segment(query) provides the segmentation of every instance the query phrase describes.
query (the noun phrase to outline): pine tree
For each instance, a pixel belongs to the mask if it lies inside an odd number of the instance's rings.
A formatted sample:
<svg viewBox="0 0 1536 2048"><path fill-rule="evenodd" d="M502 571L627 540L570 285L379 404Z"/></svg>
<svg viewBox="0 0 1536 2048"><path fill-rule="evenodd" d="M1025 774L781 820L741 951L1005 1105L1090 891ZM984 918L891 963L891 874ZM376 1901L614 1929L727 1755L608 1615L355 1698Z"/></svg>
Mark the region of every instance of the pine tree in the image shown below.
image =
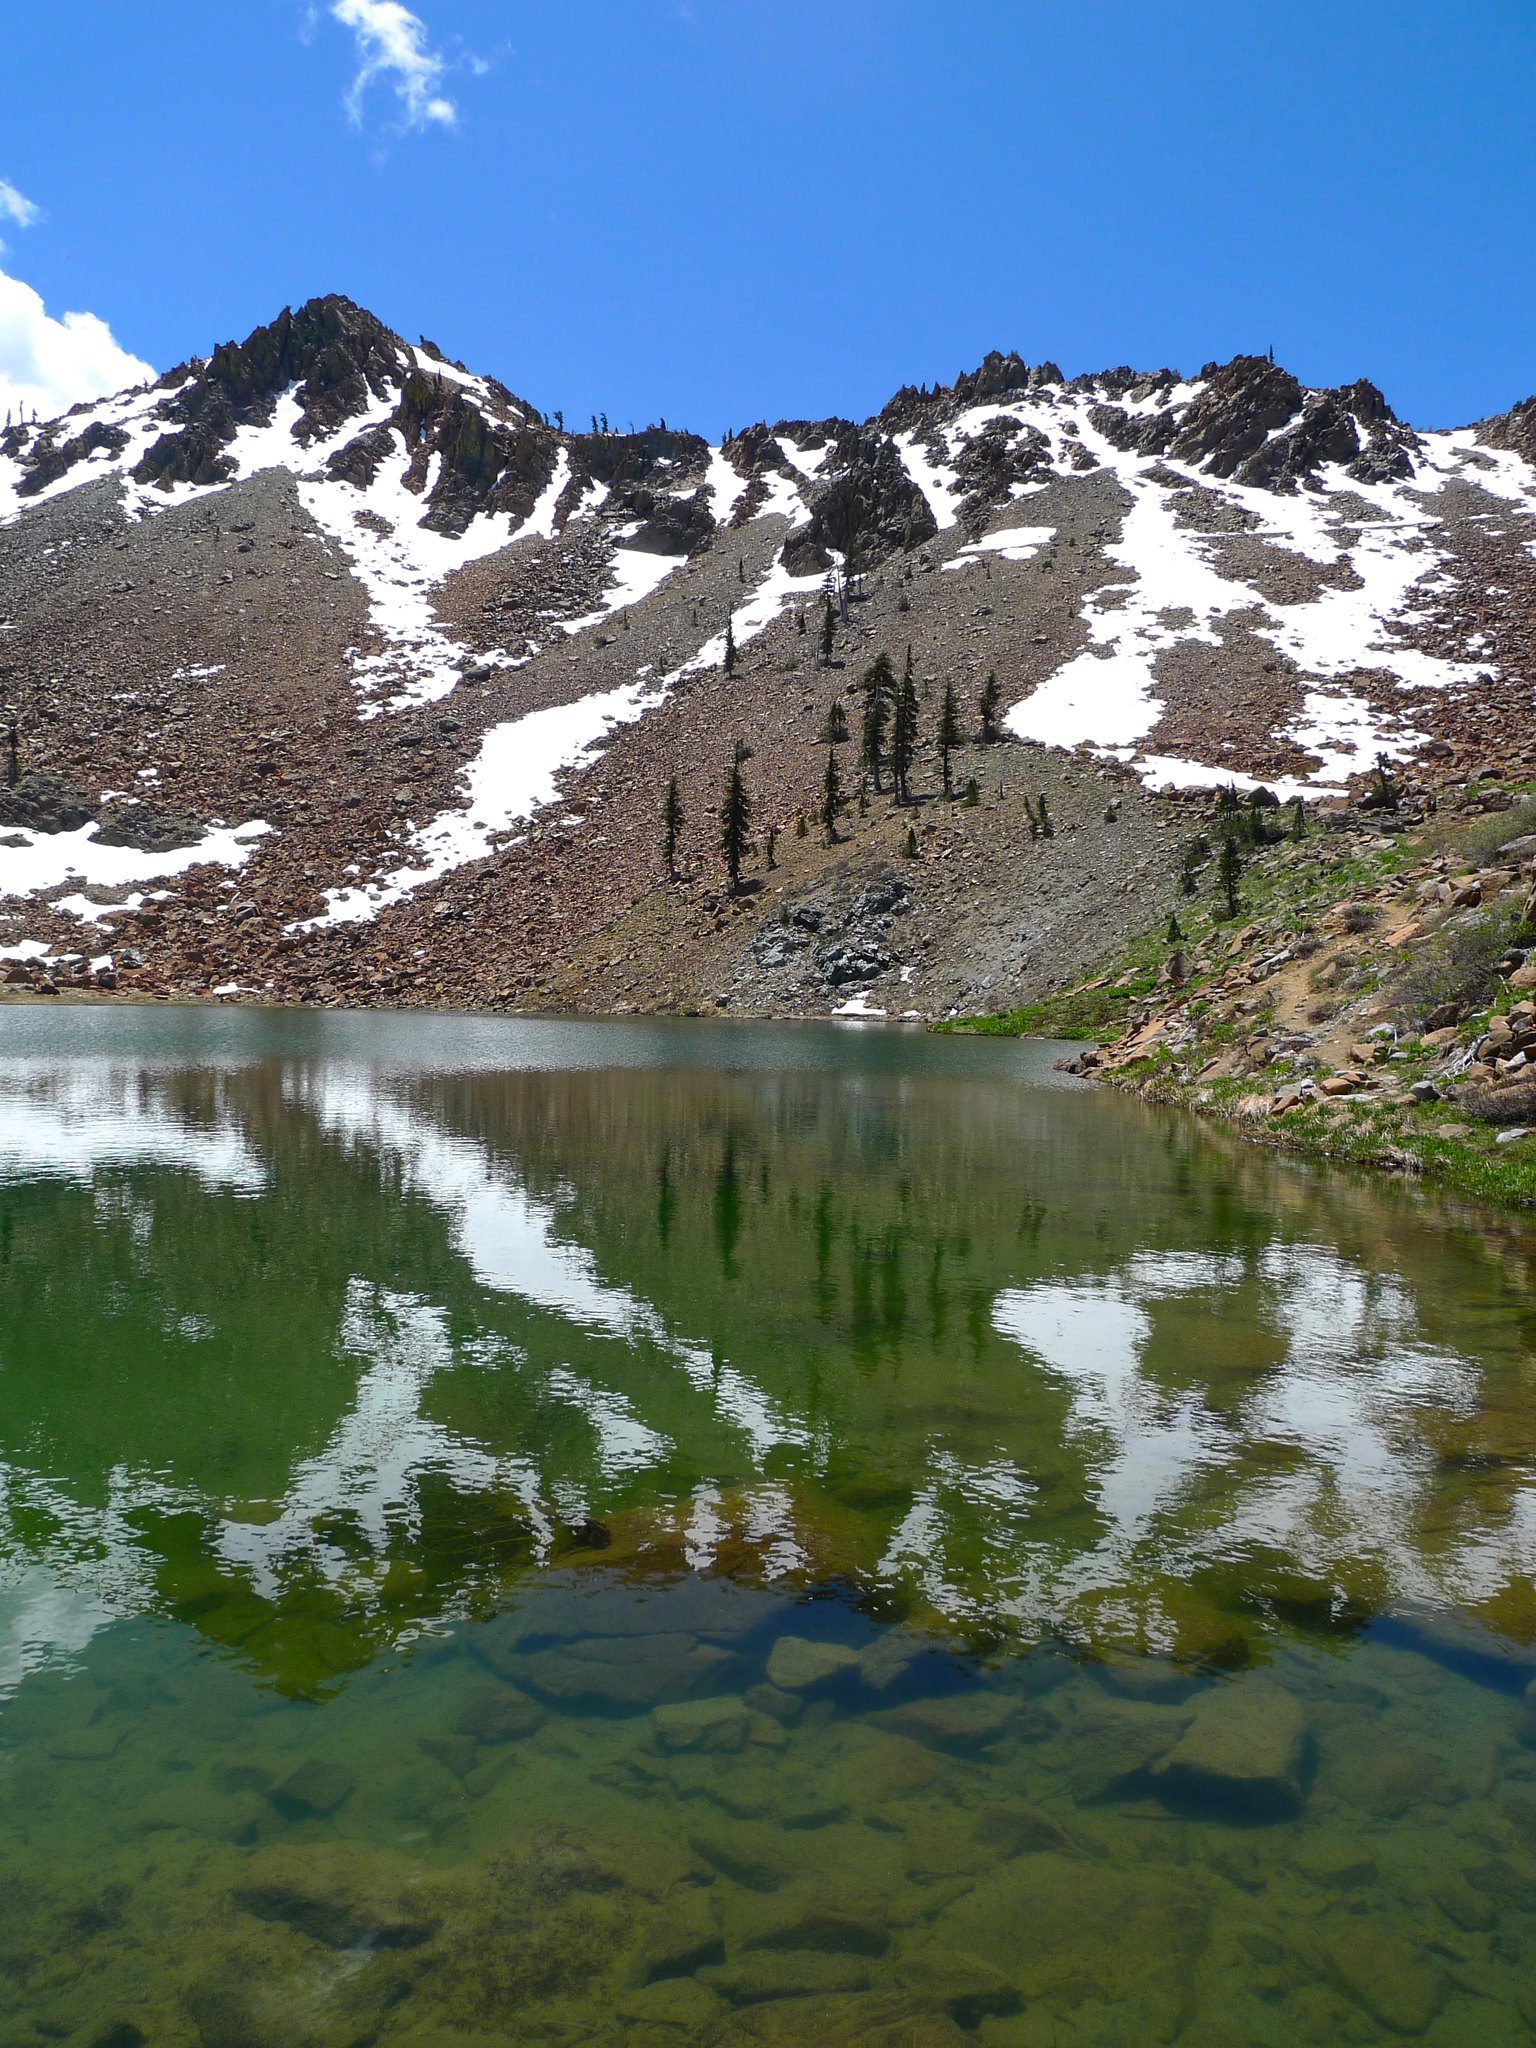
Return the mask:
<svg viewBox="0 0 1536 2048"><path fill-rule="evenodd" d="M675 859L680 834L684 821L684 812L677 778L675 774L669 778L662 809L662 820L664 839L664 857L669 878L675 878Z"/></svg>
<svg viewBox="0 0 1536 2048"><path fill-rule="evenodd" d="M909 826L906 836L905 845L905 855L910 858L917 858L919 854L919 847L915 827Z"/></svg>
<svg viewBox="0 0 1536 2048"><path fill-rule="evenodd" d="M962 797L962 803L967 807L976 807L980 801L979 784L973 775L966 782Z"/></svg>
<svg viewBox="0 0 1536 2048"><path fill-rule="evenodd" d="M824 742L830 745L844 743L849 739L849 730L845 711L841 702L834 699L829 708L820 736Z"/></svg>
<svg viewBox="0 0 1536 2048"><path fill-rule="evenodd" d="M1176 913L1171 912L1165 936L1165 942L1172 947L1181 943L1184 935L1178 921Z"/></svg>
<svg viewBox="0 0 1536 2048"><path fill-rule="evenodd" d="M748 837L751 819L752 803L742 775L742 766L747 751L738 744L728 774L720 814L720 847L726 866L732 895L739 890L742 863L748 850Z"/></svg>
<svg viewBox="0 0 1536 2048"><path fill-rule="evenodd" d="M835 751L829 746L823 782L822 800L819 814L828 846L838 843L837 818L845 808L842 781Z"/></svg>
<svg viewBox="0 0 1536 2048"><path fill-rule="evenodd" d="M820 641L820 659L823 666L829 665L832 657L836 625L836 615L830 594L824 595L823 612Z"/></svg>
<svg viewBox="0 0 1536 2048"><path fill-rule="evenodd" d="M865 699L862 721L862 764L871 774L876 793L880 791L880 772L885 750L886 735L896 688L894 671L888 655L881 653L866 671L862 681Z"/></svg>
<svg viewBox="0 0 1536 2048"><path fill-rule="evenodd" d="M898 804L910 803L909 778L918 742L919 707L916 684L911 670L909 649L908 665L897 692L891 732L890 756L894 790Z"/></svg>
<svg viewBox="0 0 1536 2048"><path fill-rule="evenodd" d="M1001 689L995 671L990 671L980 694L979 709L981 722L980 739L983 744L994 744L1001 736L997 723L997 714L1001 696Z"/></svg>
<svg viewBox="0 0 1536 2048"><path fill-rule="evenodd" d="M1218 867L1218 878L1225 895L1228 917L1234 918L1238 915L1239 901L1238 889L1243 866L1242 856L1238 843L1236 832L1232 830L1223 838Z"/></svg>
<svg viewBox="0 0 1536 2048"><path fill-rule="evenodd" d="M1305 817L1303 800L1299 795L1294 799L1293 810L1293 819L1291 831L1291 837L1299 842L1305 835Z"/></svg>
<svg viewBox="0 0 1536 2048"><path fill-rule="evenodd" d="M732 617L728 616L726 630L723 663L724 674L731 677L735 672L736 654Z"/></svg>
<svg viewBox="0 0 1536 2048"><path fill-rule="evenodd" d="M952 796L951 758L953 751L963 743L963 733L960 724L958 702L953 683L946 683L942 702L937 740L945 796Z"/></svg>

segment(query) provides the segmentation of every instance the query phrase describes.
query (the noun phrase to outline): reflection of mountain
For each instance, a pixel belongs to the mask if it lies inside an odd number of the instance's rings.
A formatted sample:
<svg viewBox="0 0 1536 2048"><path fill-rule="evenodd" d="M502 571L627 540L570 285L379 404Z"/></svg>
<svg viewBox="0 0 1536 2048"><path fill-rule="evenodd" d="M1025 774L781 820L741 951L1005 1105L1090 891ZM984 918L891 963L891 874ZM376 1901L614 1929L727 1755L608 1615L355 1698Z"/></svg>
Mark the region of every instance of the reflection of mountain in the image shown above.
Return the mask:
<svg viewBox="0 0 1536 2048"><path fill-rule="evenodd" d="M1479 1602L1511 1628L1536 1555L1523 1372L1491 1339L1476 1358L1450 1338L1466 1303L1501 1286L1473 1244L1352 1188L1349 1222L1329 1214L1329 1188L1093 1096L903 1072L886 1047L865 1070L737 1073L679 1068L464 1074L321 1060L198 1069L116 1063L30 1064L0 1114L1 1444L9 1675L123 1615L169 1610L289 1688L315 1688L442 1619L488 1612L545 1560L599 1546L608 1565L844 1578L961 1628L1127 1633L1209 1650L1256 1626L1256 1611L1334 1625L1401 1597Z"/></svg>

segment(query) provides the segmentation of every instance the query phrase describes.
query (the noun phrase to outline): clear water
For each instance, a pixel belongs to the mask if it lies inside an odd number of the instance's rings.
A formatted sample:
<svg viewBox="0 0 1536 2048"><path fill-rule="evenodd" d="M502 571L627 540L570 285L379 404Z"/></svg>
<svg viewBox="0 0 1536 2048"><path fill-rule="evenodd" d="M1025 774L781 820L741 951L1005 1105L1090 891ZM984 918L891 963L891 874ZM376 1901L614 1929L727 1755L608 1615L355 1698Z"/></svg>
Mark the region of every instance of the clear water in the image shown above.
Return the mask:
<svg viewBox="0 0 1536 2048"><path fill-rule="evenodd" d="M1076 2044L1521 2043L1536 2024L1536 1637L1536 1266L1528 1233L1367 1179L1303 1170L1052 1074L1049 1048L829 1028L496 1022L183 1011L6 1011L0 1025L0 2044L254 2048L527 2044L1076 2048Z"/></svg>

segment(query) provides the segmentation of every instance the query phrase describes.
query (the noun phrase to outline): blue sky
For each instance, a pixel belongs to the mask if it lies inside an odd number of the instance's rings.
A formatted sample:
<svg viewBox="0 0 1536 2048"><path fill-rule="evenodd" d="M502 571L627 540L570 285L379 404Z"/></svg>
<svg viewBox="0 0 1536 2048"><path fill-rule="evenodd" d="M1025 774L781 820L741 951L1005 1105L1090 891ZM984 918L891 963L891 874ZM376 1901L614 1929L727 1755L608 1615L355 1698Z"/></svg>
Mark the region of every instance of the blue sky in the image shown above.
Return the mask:
<svg viewBox="0 0 1536 2048"><path fill-rule="evenodd" d="M22 354L58 352L57 380L107 378L118 360L96 327L42 324L67 311L90 312L128 354L164 368L317 292L338 289L572 419L605 409L617 424L661 415L714 434L757 416L870 412L902 381L947 380L996 345L1076 371L1120 362L1194 370L1206 359L1270 347L1309 383L1370 375L1416 424L1447 425L1503 408L1536 388L1536 12L1528 0L1248 5L1186 0L449 0L170 0L67 0L8 10L0 139L0 269L31 290L0 298L0 382L23 383Z"/></svg>

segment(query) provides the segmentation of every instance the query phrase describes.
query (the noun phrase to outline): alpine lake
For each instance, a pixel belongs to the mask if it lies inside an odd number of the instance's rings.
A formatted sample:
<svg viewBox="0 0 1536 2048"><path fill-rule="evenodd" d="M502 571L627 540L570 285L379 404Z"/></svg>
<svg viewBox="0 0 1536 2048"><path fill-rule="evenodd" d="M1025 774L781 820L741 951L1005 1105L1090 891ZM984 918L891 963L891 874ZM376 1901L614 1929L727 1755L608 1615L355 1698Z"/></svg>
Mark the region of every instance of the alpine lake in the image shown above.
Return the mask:
<svg viewBox="0 0 1536 2048"><path fill-rule="evenodd" d="M1057 1047L882 1028L26 1006L0 1019L0 2048L791 2048L979 2048L1526 2043L1536 2027L1536 1318L1536 1230L1384 1181L1292 1163L1052 1071Z"/></svg>

